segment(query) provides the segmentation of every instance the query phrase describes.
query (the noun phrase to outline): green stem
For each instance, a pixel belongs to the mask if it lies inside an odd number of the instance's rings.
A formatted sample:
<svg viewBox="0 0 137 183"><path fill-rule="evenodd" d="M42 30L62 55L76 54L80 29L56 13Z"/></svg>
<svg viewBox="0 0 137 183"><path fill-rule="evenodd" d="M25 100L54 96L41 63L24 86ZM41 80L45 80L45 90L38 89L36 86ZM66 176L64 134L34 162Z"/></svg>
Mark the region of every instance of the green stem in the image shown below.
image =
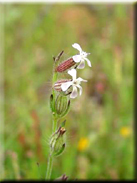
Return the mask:
<svg viewBox="0 0 137 183"><path fill-rule="evenodd" d="M46 180L49 180L51 175L52 170L53 160L52 151L49 156L47 169L46 176ZM54 114L53 117L53 128L52 132L54 133L56 131L57 127L57 120Z"/></svg>
<svg viewBox="0 0 137 183"><path fill-rule="evenodd" d="M47 169L46 176L46 180L49 180L51 176L52 169L53 159L52 154L49 155L49 156Z"/></svg>
<svg viewBox="0 0 137 183"><path fill-rule="evenodd" d="M52 80L53 84L56 82L57 78L57 73L54 73L53 75L53 79Z"/></svg>
<svg viewBox="0 0 137 183"><path fill-rule="evenodd" d="M54 133L56 131L57 127L57 120L55 115L53 115L53 127L52 132Z"/></svg>
<svg viewBox="0 0 137 183"><path fill-rule="evenodd" d="M46 180L49 180L51 176L53 162L53 158L52 153L51 151L49 157L48 162L46 176ZM52 132L54 133L56 131L57 127L57 121L56 116L53 112L53 127ZM54 84L56 82L57 78L57 72L56 74L53 70L53 76L52 83ZM52 91L54 103L55 105L55 92L53 89Z"/></svg>

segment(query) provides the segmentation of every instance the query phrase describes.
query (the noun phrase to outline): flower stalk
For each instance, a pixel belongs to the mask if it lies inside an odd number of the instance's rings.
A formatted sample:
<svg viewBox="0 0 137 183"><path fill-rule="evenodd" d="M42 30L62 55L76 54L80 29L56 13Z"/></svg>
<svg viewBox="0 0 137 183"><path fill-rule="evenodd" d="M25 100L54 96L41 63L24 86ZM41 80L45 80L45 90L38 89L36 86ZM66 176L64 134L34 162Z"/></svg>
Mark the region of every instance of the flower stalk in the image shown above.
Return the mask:
<svg viewBox="0 0 137 183"><path fill-rule="evenodd" d="M52 122L53 126L52 129L52 133L54 133L57 127L57 121L55 111L55 107L54 109L55 103L55 92L52 88L52 93L50 97L50 105L52 113L52 120L53 118ZM50 149L50 152L48 160L46 175L46 180L49 180L51 176L52 169L53 163L53 153ZM55 61L54 59L53 74L52 83L55 83L57 79L57 74L59 73L54 72L54 70L56 63L55 65Z"/></svg>
<svg viewBox="0 0 137 183"><path fill-rule="evenodd" d="M53 68L52 89L52 93L50 96L50 106L52 114L52 134L50 138L49 147L50 145L50 150L47 167L46 176L46 180L48 180L51 178L51 174L53 165L53 162L54 158L62 154L65 149L66 145L65 138L66 133L65 124L66 120L62 122L60 126L58 128L58 121L64 117L69 111L70 107L70 99L75 99L78 95L78 89L81 96L82 92L81 82L87 82L87 80L85 80L80 77L77 78L77 73L76 68L81 69L85 67L85 60L90 68L91 64L87 57L90 54L83 51L79 44L75 43L71 46L73 47L79 51L79 54L75 55L71 57L59 64L58 63L58 62L64 51L60 52L57 57L53 57L54 63ZM58 80L58 74L64 73L62 72L66 72L73 78L71 79L62 79ZM62 179L66 179L67 177L66 176Z"/></svg>
<svg viewBox="0 0 137 183"><path fill-rule="evenodd" d="M52 170L53 160L52 154L50 154L48 160L47 170L46 175L46 180L49 180L50 179Z"/></svg>

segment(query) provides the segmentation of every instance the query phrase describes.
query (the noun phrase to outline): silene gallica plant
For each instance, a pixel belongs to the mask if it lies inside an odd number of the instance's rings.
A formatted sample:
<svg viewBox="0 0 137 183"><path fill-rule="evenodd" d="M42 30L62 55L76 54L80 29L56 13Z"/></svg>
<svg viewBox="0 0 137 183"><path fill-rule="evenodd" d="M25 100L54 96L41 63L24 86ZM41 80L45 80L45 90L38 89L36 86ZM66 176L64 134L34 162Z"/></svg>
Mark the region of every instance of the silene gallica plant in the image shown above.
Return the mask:
<svg viewBox="0 0 137 183"><path fill-rule="evenodd" d="M53 57L54 61L53 69L52 88L52 92L50 96L50 106L52 114L52 124L53 122L52 134L49 142L50 150L47 167L46 176L46 180L49 180L51 177L52 168L53 164L53 159L62 154L66 146L66 142L65 141L66 135L65 122L66 120L62 122L60 126L58 126L58 122L67 114L70 108L70 101L78 96L78 90L81 96L82 92L81 82L88 82L80 77L77 77L77 69L83 69L85 66L85 60L90 68L91 67L91 63L87 57L90 53L87 53L83 51L81 47L78 43L75 43L71 46L79 51L79 53L71 57L59 64L58 63L58 62L60 58L63 53L63 51L56 57L57 58ZM59 76L64 72L68 73L72 78L70 79L58 79ZM64 180L68 179L67 178L64 173L59 179Z"/></svg>

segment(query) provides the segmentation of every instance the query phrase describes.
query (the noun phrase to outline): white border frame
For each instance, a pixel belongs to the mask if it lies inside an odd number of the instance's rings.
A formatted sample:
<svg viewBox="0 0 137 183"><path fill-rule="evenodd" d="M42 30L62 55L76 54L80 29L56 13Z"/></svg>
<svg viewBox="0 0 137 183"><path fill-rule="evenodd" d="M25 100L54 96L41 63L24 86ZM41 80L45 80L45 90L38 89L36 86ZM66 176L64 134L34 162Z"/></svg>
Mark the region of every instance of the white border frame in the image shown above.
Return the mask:
<svg viewBox="0 0 137 183"><path fill-rule="evenodd" d="M4 176L4 6L2 5L0 5L0 181Z"/></svg>
<svg viewBox="0 0 137 183"><path fill-rule="evenodd" d="M46 3L44 2L51 3L67 3L65 2L70 3L130 3L137 2L136 0L87 0L83 1L75 0L68 0L70 1L64 0L0 0L0 4L1 2L5 4L6 3Z"/></svg>

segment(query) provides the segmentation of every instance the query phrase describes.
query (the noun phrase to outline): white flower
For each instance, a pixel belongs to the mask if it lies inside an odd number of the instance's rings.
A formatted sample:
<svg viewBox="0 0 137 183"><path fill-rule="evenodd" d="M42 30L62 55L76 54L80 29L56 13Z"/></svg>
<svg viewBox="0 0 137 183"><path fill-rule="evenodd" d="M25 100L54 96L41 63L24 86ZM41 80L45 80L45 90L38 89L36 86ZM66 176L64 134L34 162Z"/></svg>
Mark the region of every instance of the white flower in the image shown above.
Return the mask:
<svg viewBox="0 0 137 183"><path fill-rule="evenodd" d="M72 92L70 96L70 98L76 98L78 94L77 89L78 87L79 89L79 93L81 96L82 92L82 87L80 85L81 81L86 82L88 81L86 80L84 80L81 78L80 77L76 79L76 74L77 74L75 69L72 69L68 71L68 74L72 76L72 81L68 81L68 82L62 84L61 87L62 91L67 91L67 90L71 85L73 87Z"/></svg>
<svg viewBox="0 0 137 183"><path fill-rule="evenodd" d="M87 59L87 55L91 54L89 53L84 52L78 43L74 43L72 46L80 52L79 55L76 55L72 57L73 59L76 63L80 62L80 63L77 68L79 69L83 69L85 66L85 60L86 60L89 67L91 67L91 63L89 59Z"/></svg>

